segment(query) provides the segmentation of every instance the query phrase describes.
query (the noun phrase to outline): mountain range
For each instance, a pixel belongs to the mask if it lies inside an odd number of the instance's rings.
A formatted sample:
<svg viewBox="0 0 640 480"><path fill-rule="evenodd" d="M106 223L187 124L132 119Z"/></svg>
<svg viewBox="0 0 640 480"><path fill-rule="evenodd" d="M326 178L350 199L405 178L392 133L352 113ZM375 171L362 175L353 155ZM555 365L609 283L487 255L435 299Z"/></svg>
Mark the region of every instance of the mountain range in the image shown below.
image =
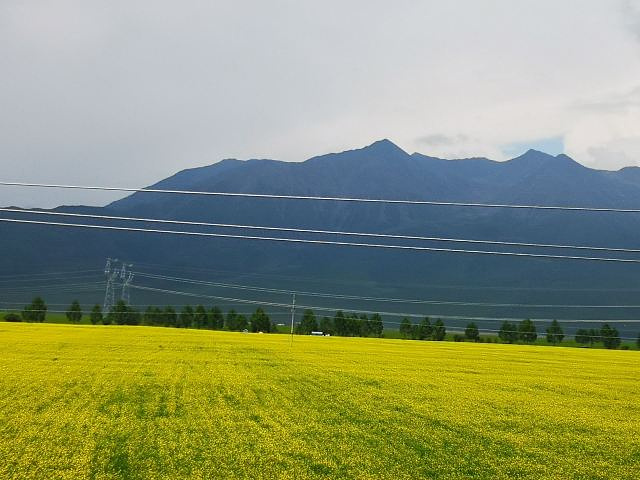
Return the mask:
<svg viewBox="0 0 640 480"><path fill-rule="evenodd" d="M467 303L532 304L637 304L640 265L603 262L381 249L330 245L311 245L222 238L198 238L146 233L94 231L64 227L0 224L3 254L0 264L6 276L102 267L107 257L126 259L137 271L188 278L341 294L424 299ZM503 163L483 158L447 160L404 151L387 139L360 149L318 156L299 163L270 160L223 160L209 166L184 170L149 187L159 189L336 197L350 197L459 202L629 208L640 208L640 168L628 167L614 172L587 168L564 154L554 156L533 150ZM221 223L501 241L639 248L640 214L367 203L183 195L139 192L103 207L65 206L52 210L62 212ZM640 309L612 309L459 305L340 301L325 299L325 306L459 316L559 318L634 318ZM447 248L635 258L633 254L570 250L502 247L444 242L422 242L327 235L285 234L290 237L442 247ZM136 282L160 288L232 297L241 294L210 287L171 283L137 277ZM223 232L213 228L138 223L134 226L195 231ZM178 304L178 297L138 292L140 300ZM246 235L268 235L248 229L223 230L227 233ZM55 221L99 224L96 220L51 218ZM244 298L274 299L271 295L245 292ZM100 291L84 294L89 302L100 298ZM34 218L25 214L4 214L5 218ZM5 288L4 298L24 298ZM134 225L111 221L109 225ZM60 299L72 293L58 293Z"/></svg>

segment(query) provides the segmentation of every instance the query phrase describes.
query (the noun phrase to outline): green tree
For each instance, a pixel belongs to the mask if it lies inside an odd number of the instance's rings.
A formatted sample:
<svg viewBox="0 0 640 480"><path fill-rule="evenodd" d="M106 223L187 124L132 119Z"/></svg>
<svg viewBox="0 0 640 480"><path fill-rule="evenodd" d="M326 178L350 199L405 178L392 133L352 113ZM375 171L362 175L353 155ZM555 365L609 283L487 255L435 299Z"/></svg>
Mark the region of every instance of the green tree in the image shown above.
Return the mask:
<svg viewBox="0 0 640 480"><path fill-rule="evenodd" d="M224 328L224 322L225 324L224 316L221 311L218 307L214 306L209 312L208 317L208 324L209 328L216 329L220 330Z"/></svg>
<svg viewBox="0 0 640 480"><path fill-rule="evenodd" d="M258 332L269 333L271 330L271 321L269 317L262 308L258 307L255 312L251 315L250 320L250 328L252 332Z"/></svg>
<svg viewBox="0 0 640 480"><path fill-rule="evenodd" d="M638 334L638 337L636 341L636 345L640 350L640 334Z"/></svg>
<svg viewBox="0 0 640 480"><path fill-rule="evenodd" d="M132 307L128 307L127 321L127 325L140 325L141 321L141 316L140 312Z"/></svg>
<svg viewBox="0 0 640 480"><path fill-rule="evenodd" d="M348 334L347 323L346 318L342 310L336 312L334 319L334 326L335 334L341 336L347 336Z"/></svg>
<svg viewBox="0 0 640 480"><path fill-rule="evenodd" d="M240 330L238 322L238 316L237 312L233 309L231 309L227 314L225 321L225 325L228 330L232 331L236 331Z"/></svg>
<svg viewBox="0 0 640 480"><path fill-rule="evenodd" d="M109 323L114 323L118 325L138 325L140 322L140 313L136 310L131 307L127 306L126 302L120 299L110 311L107 316L109 319Z"/></svg>
<svg viewBox="0 0 640 480"><path fill-rule="evenodd" d="M356 313L347 313L346 318L347 336L359 336L361 333L361 322Z"/></svg>
<svg viewBox="0 0 640 480"><path fill-rule="evenodd" d="M66 312L66 316L69 321L76 324L81 321L83 315L81 307L78 301L74 300Z"/></svg>
<svg viewBox="0 0 640 480"><path fill-rule="evenodd" d="M143 314L143 325L145 325L149 326L154 325L154 307L150 305L148 305L145 310Z"/></svg>
<svg viewBox="0 0 640 480"><path fill-rule="evenodd" d="M537 338L537 331L534 323L530 319L526 319L521 321L518 327L519 339L526 343L534 343Z"/></svg>
<svg viewBox="0 0 640 480"><path fill-rule="evenodd" d="M164 323L164 312L160 308L152 306L148 306L145 311L143 315L143 323L150 326L163 325Z"/></svg>
<svg viewBox="0 0 640 480"><path fill-rule="evenodd" d="M413 340L418 340L419 338L420 332L420 328L419 324L413 324L412 322L410 338Z"/></svg>
<svg viewBox="0 0 640 480"><path fill-rule="evenodd" d="M178 318L177 314L175 310L172 306L166 306L163 313L163 322L165 326L172 327L176 327L178 322Z"/></svg>
<svg viewBox="0 0 640 480"><path fill-rule="evenodd" d="M208 316L205 307L202 305L198 305L195 310L193 318L193 324L195 328L203 328L207 327L208 323Z"/></svg>
<svg viewBox="0 0 640 480"><path fill-rule="evenodd" d="M22 314L23 319L28 322L33 322L42 323L46 318L47 307L44 301L41 297L35 297L30 305L24 307Z"/></svg>
<svg viewBox="0 0 640 480"><path fill-rule="evenodd" d="M585 345L590 344L588 345L593 345L594 343L598 343L602 341L601 334L600 330L596 329L578 329L575 334L575 338L576 342Z"/></svg>
<svg viewBox="0 0 640 480"><path fill-rule="evenodd" d="M15 313L9 312L11 313L6 313L4 316L4 320L7 322L20 322L22 321L22 317L19 315Z"/></svg>
<svg viewBox="0 0 640 480"><path fill-rule="evenodd" d="M620 346L621 342L618 330L614 327L611 327L609 324L605 323L601 329L600 334L602 341L604 345L607 349L616 349Z"/></svg>
<svg viewBox="0 0 640 480"><path fill-rule="evenodd" d="M591 344L593 343L593 337L590 335L590 331L586 329L578 329L575 333L575 340L576 342L584 345Z"/></svg>
<svg viewBox="0 0 640 480"><path fill-rule="evenodd" d="M464 334L466 339L476 342L478 342L480 339L479 331L477 326L474 322L470 322L465 329Z"/></svg>
<svg viewBox="0 0 640 480"><path fill-rule="evenodd" d="M153 315L148 319L152 325L156 326L160 326L165 325L165 321L166 313L163 309L157 306L153 308Z"/></svg>
<svg viewBox="0 0 640 480"><path fill-rule="evenodd" d="M329 317L326 316L321 319L320 323L319 328L325 335L335 335L333 319Z"/></svg>
<svg viewBox="0 0 640 480"><path fill-rule="evenodd" d="M503 342L509 343L513 343L517 341L519 337L517 326L515 324L508 321L503 321L503 322L499 331L498 336Z"/></svg>
<svg viewBox="0 0 640 480"><path fill-rule="evenodd" d="M128 318L128 308L126 304L123 300L119 300L109 311L108 316L110 319L110 323L114 323L118 325L126 325Z"/></svg>
<svg viewBox="0 0 640 480"><path fill-rule="evenodd" d="M194 318L194 311L192 307L186 304L182 309L179 315L178 320L178 327L183 328L191 328L193 324Z"/></svg>
<svg viewBox="0 0 640 480"><path fill-rule="evenodd" d="M245 316L237 313L233 308L228 313L226 319L226 329L233 331L241 331L247 329L248 325L247 320Z"/></svg>
<svg viewBox="0 0 640 480"><path fill-rule="evenodd" d="M238 330L243 331L247 329L248 329L249 323L245 315L241 314L237 314L237 324Z"/></svg>
<svg viewBox="0 0 640 480"><path fill-rule="evenodd" d="M400 335L405 339L411 338L412 334L413 327L412 323L407 316L402 319L399 329Z"/></svg>
<svg viewBox="0 0 640 480"><path fill-rule="evenodd" d="M102 324L105 325L110 325L112 322L112 316L108 314L110 313L108 312L102 312Z"/></svg>
<svg viewBox="0 0 640 480"><path fill-rule="evenodd" d="M417 329L417 339L422 340L432 339L431 338L433 334L433 327L431 324L429 317L424 317L426 318L422 319Z"/></svg>
<svg viewBox="0 0 640 480"><path fill-rule="evenodd" d="M372 315L370 321L369 319L371 333L377 337L381 337L384 329L384 324L381 316L377 313Z"/></svg>
<svg viewBox="0 0 640 480"><path fill-rule="evenodd" d="M562 329L557 320L554 319L551 324L546 331L547 335L546 336L547 342L553 344L557 344L561 343L564 337L564 333Z"/></svg>
<svg viewBox="0 0 640 480"><path fill-rule="evenodd" d="M364 337L368 337L372 333L372 329L370 324L370 320L366 314L361 314L359 320L359 335Z"/></svg>
<svg viewBox="0 0 640 480"><path fill-rule="evenodd" d="M313 331L318 331L318 326L316 317L313 311L309 309L306 309L303 314L302 321L298 324L296 329L298 334L305 335L309 335Z"/></svg>
<svg viewBox="0 0 640 480"><path fill-rule="evenodd" d="M443 341L445 339L446 335L446 328L442 320L438 319L435 323L433 329L433 335L432 333L433 340L439 341Z"/></svg>

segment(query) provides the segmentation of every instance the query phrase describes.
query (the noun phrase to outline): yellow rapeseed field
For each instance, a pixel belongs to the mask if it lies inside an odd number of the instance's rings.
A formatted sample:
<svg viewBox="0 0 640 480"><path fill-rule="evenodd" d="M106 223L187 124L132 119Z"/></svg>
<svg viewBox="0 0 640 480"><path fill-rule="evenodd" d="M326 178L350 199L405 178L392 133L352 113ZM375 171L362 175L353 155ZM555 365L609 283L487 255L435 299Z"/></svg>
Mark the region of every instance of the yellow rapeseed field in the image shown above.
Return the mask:
<svg viewBox="0 0 640 480"><path fill-rule="evenodd" d="M143 327L87 326L1 323L0 328L0 478L41 479L96 478L170 479L177 478L528 478L640 478L640 352L547 347L351 338L296 337L235 333Z"/></svg>

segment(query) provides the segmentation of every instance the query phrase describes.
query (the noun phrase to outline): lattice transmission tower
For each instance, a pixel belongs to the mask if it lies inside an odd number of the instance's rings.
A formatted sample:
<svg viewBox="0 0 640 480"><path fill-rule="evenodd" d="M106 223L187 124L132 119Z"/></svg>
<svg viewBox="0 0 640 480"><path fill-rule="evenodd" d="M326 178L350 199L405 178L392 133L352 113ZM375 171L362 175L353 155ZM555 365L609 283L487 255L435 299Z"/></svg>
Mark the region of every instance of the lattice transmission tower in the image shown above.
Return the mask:
<svg viewBox="0 0 640 480"><path fill-rule="evenodd" d="M107 281L102 313L107 314L116 303L116 288L121 287L120 299L128 304L130 301L130 294L129 287L134 277L132 270L133 265L124 263L117 259L108 258L106 263L104 272Z"/></svg>
<svg viewBox="0 0 640 480"><path fill-rule="evenodd" d="M127 264L129 265L123 263L121 268L120 279L122 280L121 299L128 305L130 302L130 295L129 286L133 280L134 276L131 268L134 266L131 264Z"/></svg>

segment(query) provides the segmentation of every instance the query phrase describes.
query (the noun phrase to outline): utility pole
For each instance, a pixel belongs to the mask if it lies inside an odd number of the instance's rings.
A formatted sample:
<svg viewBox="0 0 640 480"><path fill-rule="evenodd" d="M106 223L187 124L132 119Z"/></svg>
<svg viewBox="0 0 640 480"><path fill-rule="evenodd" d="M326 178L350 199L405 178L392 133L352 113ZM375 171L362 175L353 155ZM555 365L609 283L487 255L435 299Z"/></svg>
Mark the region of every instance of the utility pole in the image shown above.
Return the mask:
<svg viewBox="0 0 640 480"><path fill-rule="evenodd" d="M291 317L291 342L293 342L294 328L295 311L296 297L295 293L293 293L292 296Z"/></svg>

